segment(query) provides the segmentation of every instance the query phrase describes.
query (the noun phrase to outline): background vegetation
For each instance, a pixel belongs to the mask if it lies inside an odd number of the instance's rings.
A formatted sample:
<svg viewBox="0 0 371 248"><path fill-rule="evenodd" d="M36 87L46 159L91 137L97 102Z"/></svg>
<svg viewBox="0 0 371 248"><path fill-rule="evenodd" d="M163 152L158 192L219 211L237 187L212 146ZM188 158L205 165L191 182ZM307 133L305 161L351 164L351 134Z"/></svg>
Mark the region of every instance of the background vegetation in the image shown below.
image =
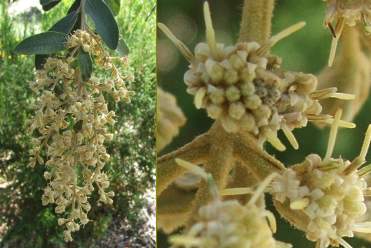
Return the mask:
<svg viewBox="0 0 371 248"><path fill-rule="evenodd" d="M283 67L289 70L317 74L326 66L331 40L330 32L322 26L325 10L325 4L319 0L314 1L302 0L278 0L274 14L273 25L273 33L277 33L283 29L299 21L306 21L307 25L304 29L284 40L274 47L273 53L282 57L283 61ZM196 110L193 104L193 96L186 94L186 87L183 81L183 75L189 65L172 44L164 35L160 34L158 38L157 50L159 74L158 79L160 86L176 95L179 104L187 118L187 122L176 139L162 153L169 152L190 141L196 136L208 130L212 122L207 116L204 110ZM192 49L198 42L205 40L204 33L204 24L202 12L202 1L196 0L158 0L158 21L166 24L175 34L181 40ZM222 42L226 44L233 44L238 38L239 25L243 0L220 0L218 1L209 1L216 34L218 42ZM306 128L298 129L294 132L300 143L300 148L297 152L289 146L286 152L280 153L268 146L268 150L288 166L301 161L310 153L324 154L326 149L329 129L321 130L310 124ZM334 156L342 155L343 158L353 159L359 152L367 126L371 122L371 118L369 114L371 105L371 97L353 122L357 124L357 129L346 130L342 129L339 134ZM278 231L276 239L293 243L295 247L313 247L313 243L307 241L303 233L290 227L285 221L280 220L278 224ZM371 245L352 238L349 242L355 247L368 247ZM158 247L167 247L165 236L161 232L158 236ZM367 161L371 161L371 153L369 153ZM286 140L282 135L280 140ZM278 220L280 216L275 212Z"/></svg>
<svg viewBox="0 0 371 248"><path fill-rule="evenodd" d="M123 68L123 75L133 75L135 79L127 86L133 93L130 103L110 104L115 110L118 117L115 129L115 139L107 146L112 158L106 168L111 178L111 188L116 193L113 206L94 206L88 218L95 220L87 225L79 232L74 235L75 241L65 245L62 230L57 224L57 218L52 207L42 207L41 197L45 182L43 176L44 168L40 166L34 169L28 167L29 136L26 130L28 121L33 111L30 104L35 100L28 83L34 78L33 57L16 55L13 51L18 42L31 35L46 30L65 14L73 0L65 0L53 10L42 14L35 10L13 17L8 16L8 1L1 1L0 6L0 149L0 247L45 247L49 248L60 247L118 247L118 241L111 236L130 236L130 247L153 246L151 233L142 231L149 217L141 212L148 210L148 197L154 189L155 173L155 146L154 131L156 59L155 54L155 0L126 0L121 2L121 9L117 17L121 35L128 45L130 52L128 56L129 65ZM122 239L129 240L129 237L118 237ZM94 194L92 202L98 197Z"/></svg>

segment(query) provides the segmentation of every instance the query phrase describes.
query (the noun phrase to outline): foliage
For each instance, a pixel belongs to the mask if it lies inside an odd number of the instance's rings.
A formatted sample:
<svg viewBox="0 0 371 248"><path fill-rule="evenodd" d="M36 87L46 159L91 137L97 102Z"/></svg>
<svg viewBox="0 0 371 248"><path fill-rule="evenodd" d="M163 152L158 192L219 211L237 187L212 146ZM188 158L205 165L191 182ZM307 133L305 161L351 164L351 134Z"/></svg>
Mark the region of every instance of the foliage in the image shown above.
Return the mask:
<svg viewBox="0 0 371 248"><path fill-rule="evenodd" d="M132 103L122 103L115 105L112 99L110 104L118 114L115 139L109 144L108 151L112 158L106 169L111 179L111 189L117 193L112 207L102 206L92 210L88 217L95 220L84 227L68 247L91 247L95 241L105 235L113 219L120 218L127 218L135 230L138 212L143 206L144 200L142 196L144 192L153 187L154 179L154 139L153 135L155 99L155 63L154 50L155 33L154 28L155 14L150 12L155 5L155 1L145 1L133 0L123 3L117 18L121 34L125 40L131 52L128 56L129 66L121 71L124 75L133 75L134 81L127 87L132 93ZM22 55L15 55L13 51L17 43L24 38L16 34L13 27L17 25L25 25L25 23L19 23L5 14L6 6L2 5L3 13L0 18L1 32L0 91L0 158L9 150L12 158L8 160L0 159L0 177L11 183L9 187L0 190L0 209L1 213L0 226L6 222L8 228L0 244L12 247L64 247L62 230L57 224L57 218L52 207L42 207L41 202L42 190L45 186L42 166L32 169L27 166L29 162L29 138L26 130L27 120L32 115L31 103L35 100L27 84L34 78L32 67L33 59ZM41 21L42 30L46 31L65 14L72 2L68 0L60 3L54 8L43 15ZM93 195L91 199L96 201L97 195Z"/></svg>

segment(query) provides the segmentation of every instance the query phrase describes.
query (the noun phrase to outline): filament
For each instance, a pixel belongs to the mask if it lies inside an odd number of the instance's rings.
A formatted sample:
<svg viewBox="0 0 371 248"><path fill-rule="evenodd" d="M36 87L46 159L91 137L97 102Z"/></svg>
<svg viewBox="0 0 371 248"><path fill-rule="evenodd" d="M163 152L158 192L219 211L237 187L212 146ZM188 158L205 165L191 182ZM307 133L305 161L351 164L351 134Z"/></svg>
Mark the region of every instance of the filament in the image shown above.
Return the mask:
<svg viewBox="0 0 371 248"><path fill-rule="evenodd" d="M187 245L187 247L200 246L202 243L202 239L200 238L183 236L179 235L174 235L170 237L169 236L169 241L172 243L176 244Z"/></svg>
<svg viewBox="0 0 371 248"><path fill-rule="evenodd" d="M268 49L272 47L277 43L283 39L294 33L303 28L306 24L303 20L302 22L297 23L283 30L277 34L271 37L267 44L263 45L259 50L258 48L257 54L260 55L265 54Z"/></svg>
<svg viewBox="0 0 371 248"><path fill-rule="evenodd" d="M344 20L342 17L337 24L335 28L335 36L332 40L330 52L328 64L328 65L330 68L333 64L335 57L338 44L338 40L340 39L341 34L344 27Z"/></svg>
<svg viewBox="0 0 371 248"><path fill-rule="evenodd" d="M371 140L371 125L370 123L366 132L365 139L364 139L360 153L358 157L363 161L365 161L366 156L369 149L370 144Z"/></svg>
<svg viewBox="0 0 371 248"><path fill-rule="evenodd" d="M186 59L191 63L194 61L194 56L187 46L174 35L167 26L162 23L158 23L158 26L161 31L168 37L179 50Z"/></svg>
<svg viewBox="0 0 371 248"><path fill-rule="evenodd" d="M352 230L356 232L367 233L371 233L371 222L365 222L361 223L353 224Z"/></svg>
<svg viewBox="0 0 371 248"><path fill-rule="evenodd" d="M205 171L205 170L198 166L184 160L177 158L176 157L175 161L178 165L186 169L192 173L201 177L205 180L208 180L208 175Z"/></svg>
<svg viewBox="0 0 371 248"><path fill-rule="evenodd" d="M278 174L277 173L273 173L268 176L261 182L256 190L252 196L247 204L248 205L250 205L255 204L258 199L263 193L267 187L268 187L271 182Z"/></svg>
<svg viewBox="0 0 371 248"><path fill-rule="evenodd" d="M200 88L196 93L194 99L194 103L196 108L199 109L202 107L204 98L205 98L206 92L206 88Z"/></svg>
<svg viewBox="0 0 371 248"><path fill-rule="evenodd" d="M308 206L310 201L309 200L308 198L304 198L297 200L290 203L290 208L294 210L301 210Z"/></svg>
<svg viewBox="0 0 371 248"><path fill-rule="evenodd" d="M269 131L266 133L267 141L278 150L281 151L285 151L286 149L286 147L284 145L275 134L272 133L274 132Z"/></svg>
<svg viewBox="0 0 371 248"><path fill-rule="evenodd" d="M313 92L310 94L311 98L316 99L324 98L322 97L331 93L335 93L337 90L337 88L335 87L329 87L331 88L320 89L322 90L317 90Z"/></svg>
<svg viewBox="0 0 371 248"><path fill-rule="evenodd" d="M328 160L331 158L335 145L339 124L342 114L342 110L340 109L336 112L334 121L331 127L328 144L326 154L324 160Z"/></svg>
<svg viewBox="0 0 371 248"><path fill-rule="evenodd" d="M343 239L342 238L338 238L340 239L338 240L341 245L345 248L353 248L350 244Z"/></svg>
<svg viewBox="0 0 371 248"><path fill-rule="evenodd" d="M240 188L231 188L222 190L221 195L223 196L242 195L247 194L251 194L255 192L250 188L246 187L242 187Z"/></svg>
<svg viewBox="0 0 371 248"><path fill-rule="evenodd" d="M308 120L312 122L323 123L332 125L334 121L334 119L329 115L307 115ZM355 128L356 126L356 124L354 123L342 120L339 120L339 127L344 128Z"/></svg>
<svg viewBox="0 0 371 248"><path fill-rule="evenodd" d="M271 46L274 46L276 43L292 34L303 28L306 24L303 20L302 22L299 22L283 30L277 34L273 36L272 36L270 40Z"/></svg>
<svg viewBox="0 0 371 248"><path fill-rule="evenodd" d="M370 174L371 172L371 164L370 164L368 165L367 165L362 168L357 172L360 177L364 177Z"/></svg>
<svg viewBox="0 0 371 248"><path fill-rule="evenodd" d="M283 125L282 128L283 131L288 140L294 149L297 150L299 147L298 141L296 139L292 131L285 125Z"/></svg>
<svg viewBox="0 0 371 248"><path fill-rule="evenodd" d="M219 58L219 52L217 46L215 35L215 33L212 22L209 5L207 1L205 1L203 10L204 12L204 18L206 29L206 37L209 48L211 53L215 59Z"/></svg>
<svg viewBox="0 0 371 248"><path fill-rule="evenodd" d="M267 218L269 226L270 226L272 233L276 233L277 229L277 225L275 217L273 213L269 211L265 211L264 216Z"/></svg>

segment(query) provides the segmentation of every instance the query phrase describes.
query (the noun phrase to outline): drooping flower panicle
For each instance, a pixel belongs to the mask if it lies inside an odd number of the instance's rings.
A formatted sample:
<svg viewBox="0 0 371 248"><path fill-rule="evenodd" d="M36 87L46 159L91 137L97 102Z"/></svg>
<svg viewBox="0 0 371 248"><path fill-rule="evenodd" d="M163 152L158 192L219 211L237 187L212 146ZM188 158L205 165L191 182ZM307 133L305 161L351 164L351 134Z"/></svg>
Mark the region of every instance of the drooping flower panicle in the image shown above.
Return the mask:
<svg viewBox="0 0 371 248"><path fill-rule="evenodd" d="M57 224L66 226L64 236L66 241L72 241L71 233L79 230L80 226L87 224L89 220L87 215L91 208L88 199L96 187L100 196L100 201L111 205L114 192L108 191L109 181L107 174L103 171L103 167L110 157L106 150L104 143L112 139L113 135L108 128L115 123L115 113L108 110L105 94L111 94L116 101L128 98L128 92L125 87L124 82L119 72L103 49L100 38L96 35L78 29L67 41L66 47L72 50L72 56L48 58L42 70L37 71L36 81L31 84L31 89L39 96L36 105L36 113L29 128L37 136L33 140L33 148L31 152L31 166L38 164L45 164L48 170L43 174L48 183L42 198L42 205L55 204L55 212L62 215ZM73 53L79 52L80 49L92 55L97 65L111 72L112 80L105 81L93 77L88 80L83 81L79 69L76 65Z"/></svg>

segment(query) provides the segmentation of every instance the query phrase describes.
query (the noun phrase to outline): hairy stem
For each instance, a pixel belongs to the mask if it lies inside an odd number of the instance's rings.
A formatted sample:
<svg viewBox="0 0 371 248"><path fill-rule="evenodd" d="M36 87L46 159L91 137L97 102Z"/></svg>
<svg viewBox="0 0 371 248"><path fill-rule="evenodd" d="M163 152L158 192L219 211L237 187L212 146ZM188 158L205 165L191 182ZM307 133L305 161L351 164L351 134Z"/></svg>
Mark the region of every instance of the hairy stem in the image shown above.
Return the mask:
<svg viewBox="0 0 371 248"><path fill-rule="evenodd" d="M209 132L210 136L210 143L211 145L209 153L209 158L207 162L204 166L204 168L207 172L212 174L214 180L218 187L219 191L226 187L230 172L234 166L233 149L233 138L234 136L224 131L224 130L220 123L216 122L212 127ZM207 182L203 181L200 186L196 194L195 199L193 203L191 217L189 220L188 224L192 224L197 217L197 214L200 207L208 203L211 198L210 189L208 186Z"/></svg>
<svg viewBox="0 0 371 248"><path fill-rule="evenodd" d="M256 143L256 142L252 137L249 139L245 135L244 139L236 139L234 142L234 148L235 158L242 162L240 163L247 167L251 173L255 176L258 181L264 180L268 176L274 172L279 172L285 169L285 167L282 163L266 152L261 149Z"/></svg>
<svg viewBox="0 0 371 248"><path fill-rule="evenodd" d="M267 42L271 35L271 21L273 14L274 4L274 0L244 0L244 4L243 8L241 24L240 31L239 41L244 42L251 41L255 41L261 44Z"/></svg>
<svg viewBox="0 0 371 248"><path fill-rule="evenodd" d="M192 163L197 164L203 163L207 158L209 151L209 147L208 134L204 134L197 137L191 142L180 148L175 151L165 155L159 158L157 162L157 190L156 192L158 196L177 178L186 172L184 168L176 164L175 159L179 158Z"/></svg>

